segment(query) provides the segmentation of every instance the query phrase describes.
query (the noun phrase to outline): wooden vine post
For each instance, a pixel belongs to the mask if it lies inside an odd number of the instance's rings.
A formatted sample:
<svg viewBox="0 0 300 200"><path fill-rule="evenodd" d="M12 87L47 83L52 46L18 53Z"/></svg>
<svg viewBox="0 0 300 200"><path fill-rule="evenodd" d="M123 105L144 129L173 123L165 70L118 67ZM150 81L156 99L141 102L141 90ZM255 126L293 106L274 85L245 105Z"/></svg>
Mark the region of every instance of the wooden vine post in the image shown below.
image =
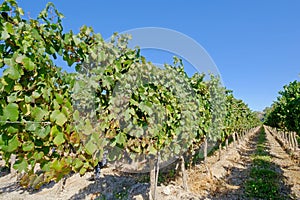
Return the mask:
<svg viewBox="0 0 300 200"><path fill-rule="evenodd" d="M219 148L218 160L222 159L221 158L222 145L222 141L220 139Z"/></svg>
<svg viewBox="0 0 300 200"><path fill-rule="evenodd" d="M13 166L15 164L16 160L16 155L15 154L11 154L10 159L10 174L11 172L12 176L15 176L17 174L17 170L14 169Z"/></svg>
<svg viewBox="0 0 300 200"><path fill-rule="evenodd" d="M185 164L184 157L182 156L180 157L181 165L182 178L183 182L183 187L185 191L188 191L188 181L187 174L185 168Z"/></svg>
<svg viewBox="0 0 300 200"><path fill-rule="evenodd" d="M234 133L236 134L237 144L239 145L240 144L240 140L239 133L238 132Z"/></svg>
<svg viewBox="0 0 300 200"><path fill-rule="evenodd" d="M234 147L236 147L236 136L235 132L232 134L233 138Z"/></svg>
<svg viewBox="0 0 300 200"><path fill-rule="evenodd" d="M226 147L226 151L228 151L229 147L228 148L229 145L228 136L226 136L225 143Z"/></svg>
<svg viewBox="0 0 300 200"><path fill-rule="evenodd" d="M207 138L205 135L204 144L204 150L203 148L204 152L204 161L206 164L207 158L207 150L208 146L207 142Z"/></svg>
<svg viewBox="0 0 300 200"><path fill-rule="evenodd" d="M296 138L297 134L296 132L293 132L293 137L295 142L294 151L297 151L298 149L298 145L297 136Z"/></svg>
<svg viewBox="0 0 300 200"><path fill-rule="evenodd" d="M287 133L288 145L291 149L293 147L292 142L291 134L288 132Z"/></svg>
<svg viewBox="0 0 300 200"><path fill-rule="evenodd" d="M150 190L149 199L152 200L157 200L157 188L159 172L159 153L156 158L150 158L149 162L150 166Z"/></svg>

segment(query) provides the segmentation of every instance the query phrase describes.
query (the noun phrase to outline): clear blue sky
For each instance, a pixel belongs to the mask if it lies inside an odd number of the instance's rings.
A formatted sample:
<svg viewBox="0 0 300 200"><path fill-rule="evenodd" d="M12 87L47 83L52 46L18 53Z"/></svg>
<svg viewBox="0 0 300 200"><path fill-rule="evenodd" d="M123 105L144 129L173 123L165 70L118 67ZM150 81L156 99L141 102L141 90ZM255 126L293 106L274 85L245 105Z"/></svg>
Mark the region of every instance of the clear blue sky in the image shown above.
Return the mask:
<svg viewBox="0 0 300 200"><path fill-rule="evenodd" d="M225 85L229 89L233 90L235 97L243 100L253 110L262 110L273 102L284 85L294 80L300 80L300 1L294 0L263 0L249 0L245 1L235 0L218 1L214 0L196 0L186 1L180 0L164 1L160 0L142 1L133 0L121 1L73 0L53 0L54 5L66 16L63 23L66 30L73 29L76 33L83 24L93 27L95 31L101 33L104 38L108 38L115 32L120 32L139 27L162 27L172 29L188 35L202 45L210 55L218 67ZM28 13L33 17L45 6L47 1L43 0L35 1L23 0L18 3Z"/></svg>

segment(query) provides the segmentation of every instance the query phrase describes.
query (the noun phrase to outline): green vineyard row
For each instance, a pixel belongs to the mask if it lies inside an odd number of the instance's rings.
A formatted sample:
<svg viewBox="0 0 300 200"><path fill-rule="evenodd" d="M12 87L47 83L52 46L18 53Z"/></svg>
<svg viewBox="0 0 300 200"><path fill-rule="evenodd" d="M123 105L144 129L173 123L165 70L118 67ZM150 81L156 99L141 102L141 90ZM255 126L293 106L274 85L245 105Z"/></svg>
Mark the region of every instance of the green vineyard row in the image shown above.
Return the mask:
<svg viewBox="0 0 300 200"><path fill-rule="evenodd" d="M295 81L291 82L287 85L284 86L282 91L280 91L276 101L272 105L271 107L265 110L265 116L264 123L267 125L277 129L280 132L288 132L292 134L296 133L300 142L300 82L295 80Z"/></svg>
<svg viewBox="0 0 300 200"><path fill-rule="evenodd" d="M165 69L160 69L140 55L140 50L127 48L129 36L115 34L108 43L100 35L93 32L92 28L83 26L78 34L71 32L64 32L62 24L63 16L50 2L36 19L25 19L23 10L17 4L15 0L5 0L0 7L1 14L0 21L0 68L3 68L3 74L0 78L0 154L8 166L12 154L17 156L13 167L19 172L23 174L20 180L21 186L36 188L53 180L58 181L71 172L77 172L82 175L91 170L102 160L104 151L108 152L107 158L111 161L121 160L127 154L131 160L143 155L149 157L161 154L162 159L179 155L186 151L192 151L201 145L206 137L214 141L223 141L235 132L246 132L260 123L257 117L244 102L235 98L232 93L221 85L218 77L211 76L209 80L204 80L204 75L196 73L190 78L185 72L181 60L175 57L173 64L165 65ZM60 57L68 66L76 68L76 73L66 73L55 62ZM36 167L40 169L39 173L36 172Z"/></svg>

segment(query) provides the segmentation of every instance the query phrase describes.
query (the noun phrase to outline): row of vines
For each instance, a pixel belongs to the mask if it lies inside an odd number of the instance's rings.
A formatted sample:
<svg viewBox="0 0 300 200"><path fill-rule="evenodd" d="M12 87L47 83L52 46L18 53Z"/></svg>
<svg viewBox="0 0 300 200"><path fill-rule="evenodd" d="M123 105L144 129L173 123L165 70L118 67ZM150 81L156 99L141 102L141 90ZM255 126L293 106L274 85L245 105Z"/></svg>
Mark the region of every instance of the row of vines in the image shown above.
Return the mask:
<svg viewBox="0 0 300 200"><path fill-rule="evenodd" d="M91 170L106 156L110 162L116 161L127 162L135 160L139 161L160 155L162 162L175 158L187 151L193 151L203 143L204 139L222 142L236 132L245 132L258 125L259 121L256 116L245 103L237 99L221 85L218 77L212 76L206 81L203 74L195 74L191 77L187 76L180 59L174 58L174 64L166 64L164 69L158 68L141 56L139 48L131 49L126 47L130 36L115 34L108 43L100 35L93 32L92 28L83 26L77 34L63 31L62 20L63 16L50 2L36 19L26 19L23 11L14 0L5 0L0 7L0 67L3 71L0 81L0 154L8 166L12 155L16 155L16 161L12 166L19 172L23 174L20 180L21 186L37 188L53 180L58 181L71 172L76 172L82 175ZM66 73L55 61L60 57L67 65L76 69L76 73Z"/></svg>
<svg viewBox="0 0 300 200"><path fill-rule="evenodd" d="M265 110L265 116L264 123L269 126L275 128L277 132L282 132L284 138L289 142L291 137L299 143L300 139L300 82L296 80L284 86L282 91L280 91L277 100L273 103L271 107Z"/></svg>

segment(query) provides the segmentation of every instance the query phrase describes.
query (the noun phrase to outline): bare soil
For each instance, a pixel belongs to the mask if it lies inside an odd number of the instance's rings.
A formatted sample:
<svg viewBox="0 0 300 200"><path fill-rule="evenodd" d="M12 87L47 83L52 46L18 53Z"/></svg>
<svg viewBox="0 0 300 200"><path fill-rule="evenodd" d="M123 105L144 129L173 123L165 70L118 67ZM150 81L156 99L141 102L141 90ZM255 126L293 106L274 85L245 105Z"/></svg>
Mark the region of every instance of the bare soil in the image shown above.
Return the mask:
<svg viewBox="0 0 300 200"><path fill-rule="evenodd" d="M166 185L160 184L157 189L157 200L183 200L204 199L208 200L227 199L247 199L245 192L245 183L248 178L252 163L250 156L255 152L258 133L258 128L257 131L247 134L246 138L238 144L230 144L228 150L223 149L220 161L217 153L207 159L206 165L202 162L194 166L187 170L188 178L188 191L184 191L180 176L169 180ZM0 199L11 200L34 200L38 199L47 200L63 200L68 199L72 200L83 199L134 199L136 200L149 199L148 193L150 188L148 175L142 174L132 174L122 173L111 168L103 169L100 180L96 181L92 179L92 173L88 173L81 177L77 174L73 175L58 183L51 183L43 187L37 191L30 191L19 187L17 180L17 176L7 173L7 170L2 167L0 162ZM267 149L270 154L274 168L280 173L281 177L280 182L281 192L290 196L290 199L300 199L300 170L299 161L294 159L284 150L270 133L266 130L267 138Z"/></svg>

